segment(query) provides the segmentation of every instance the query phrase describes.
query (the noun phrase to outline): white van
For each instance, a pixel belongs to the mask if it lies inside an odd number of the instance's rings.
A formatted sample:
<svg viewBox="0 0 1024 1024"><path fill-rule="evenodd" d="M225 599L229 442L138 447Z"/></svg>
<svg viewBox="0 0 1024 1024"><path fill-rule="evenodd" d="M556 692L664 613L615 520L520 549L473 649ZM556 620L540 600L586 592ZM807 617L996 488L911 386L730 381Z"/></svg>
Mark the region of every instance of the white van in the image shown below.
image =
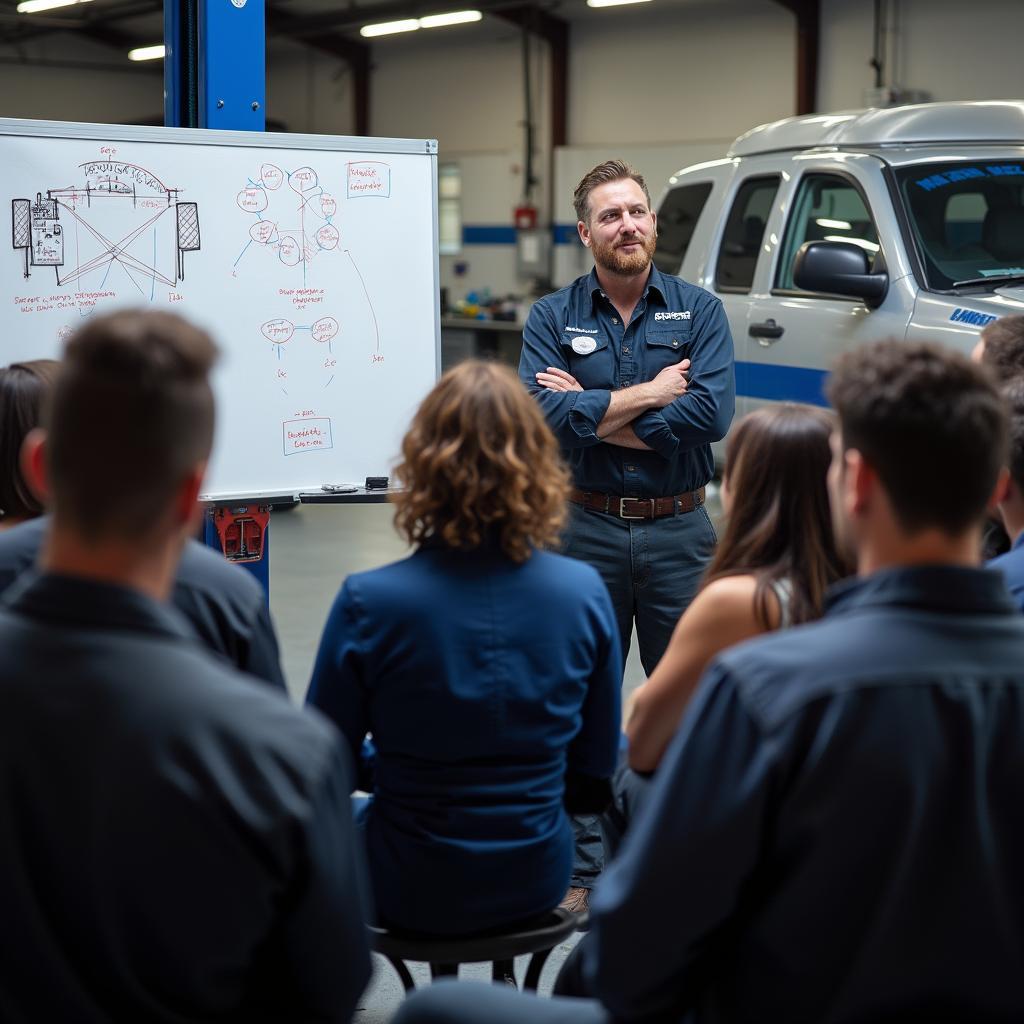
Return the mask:
<svg viewBox="0 0 1024 1024"><path fill-rule="evenodd" d="M758 127L738 138L724 159L685 168L672 177L658 207L657 267L709 289L723 300L736 345L737 417L768 401L791 400L825 405L822 387L826 372L838 354L859 342L889 337L934 339L970 352L983 325L1000 316L1024 312L1024 102L963 102L930 104L793 118Z"/></svg>

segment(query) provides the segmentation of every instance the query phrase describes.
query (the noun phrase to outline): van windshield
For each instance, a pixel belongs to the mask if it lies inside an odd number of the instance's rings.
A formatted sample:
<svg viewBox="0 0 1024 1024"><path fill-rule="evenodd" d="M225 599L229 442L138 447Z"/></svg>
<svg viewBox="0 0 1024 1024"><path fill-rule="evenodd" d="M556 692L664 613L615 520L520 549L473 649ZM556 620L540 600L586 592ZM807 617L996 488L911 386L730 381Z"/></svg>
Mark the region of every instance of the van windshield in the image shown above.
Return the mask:
<svg viewBox="0 0 1024 1024"><path fill-rule="evenodd" d="M895 170L896 175L929 286L932 290L947 291L959 285L997 284L1000 278L1024 277L1024 161L1015 163L998 161L960 162L920 164Z"/></svg>

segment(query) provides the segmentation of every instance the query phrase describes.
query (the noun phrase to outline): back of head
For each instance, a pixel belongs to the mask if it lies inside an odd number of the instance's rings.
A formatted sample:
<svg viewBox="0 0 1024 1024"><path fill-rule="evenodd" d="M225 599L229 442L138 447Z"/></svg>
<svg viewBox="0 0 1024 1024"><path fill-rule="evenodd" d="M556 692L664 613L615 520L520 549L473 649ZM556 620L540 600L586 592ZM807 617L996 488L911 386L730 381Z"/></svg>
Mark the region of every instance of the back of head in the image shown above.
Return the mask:
<svg viewBox="0 0 1024 1024"><path fill-rule="evenodd" d="M1008 431L1005 409L989 373L959 354L937 344L884 341L848 352L838 360L828 385L828 395L838 414L843 449L857 449L878 475L900 527L908 535L935 528L952 537L960 535L982 519L1006 454Z"/></svg>
<svg viewBox="0 0 1024 1024"><path fill-rule="evenodd" d="M794 623L820 616L826 588L847 573L833 536L827 488L827 474L831 456L830 439L835 420L827 410L787 403L757 410L741 419L729 434L725 478L732 500L724 533L706 576L706 582L728 575L753 574L759 579L754 605L763 623L768 623L766 592L770 581L787 580L791 587L790 612Z"/></svg>
<svg viewBox="0 0 1024 1024"><path fill-rule="evenodd" d="M125 311L92 319L68 341L48 416L48 460L55 519L90 540L135 537L159 524L178 487L209 455L213 437L214 404L208 376L217 351L208 334L172 313Z"/></svg>
<svg viewBox="0 0 1024 1024"><path fill-rule="evenodd" d="M1009 450L1008 465L1011 479L1019 495L1024 496L1024 375L1018 375L1008 380L1002 387L1001 392L1009 414Z"/></svg>
<svg viewBox="0 0 1024 1024"><path fill-rule="evenodd" d="M620 159L612 159L602 162L587 172L576 187L573 198L575 212L579 221L589 225L590 217L589 197L594 188L611 182L629 179L637 183L641 187L650 208L650 195L644 177L626 162Z"/></svg>
<svg viewBox="0 0 1024 1024"><path fill-rule="evenodd" d="M511 370L491 362L467 361L446 373L422 403L402 443L402 460L395 473L404 490L395 496L397 529L413 544L433 538L454 549L471 550L487 543L497 544L506 555L516 561L525 561L533 548L555 545L565 516L569 481L556 441L537 406Z"/></svg>
<svg viewBox="0 0 1024 1024"><path fill-rule="evenodd" d="M1024 374L1024 315L1013 315L1003 317L987 325L981 333L980 362L992 371L999 380L1005 381L1019 374Z"/></svg>
<svg viewBox="0 0 1024 1024"><path fill-rule="evenodd" d="M26 485L20 469L20 453L25 436L41 423L44 408L59 366L54 360L38 360L30 362L16 363L0 370L0 520L18 520L37 517L43 510L39 501Z"/></svg>

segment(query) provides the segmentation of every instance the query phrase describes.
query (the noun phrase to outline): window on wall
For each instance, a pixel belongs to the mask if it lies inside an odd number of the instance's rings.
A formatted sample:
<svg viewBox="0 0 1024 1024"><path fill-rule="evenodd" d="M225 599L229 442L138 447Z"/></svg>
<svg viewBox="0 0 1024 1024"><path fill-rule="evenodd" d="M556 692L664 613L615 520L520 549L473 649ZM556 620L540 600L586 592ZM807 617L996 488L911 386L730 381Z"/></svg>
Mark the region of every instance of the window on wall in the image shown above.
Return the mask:
<svg viewBox="0 0 1024 1024"><path fill-rule="evenodd" d="M462 244L461 189L461 172L457 163L439 164L438 171L439 194L438 201L439 251L442 255L450 255L460 253Z"/></svg>

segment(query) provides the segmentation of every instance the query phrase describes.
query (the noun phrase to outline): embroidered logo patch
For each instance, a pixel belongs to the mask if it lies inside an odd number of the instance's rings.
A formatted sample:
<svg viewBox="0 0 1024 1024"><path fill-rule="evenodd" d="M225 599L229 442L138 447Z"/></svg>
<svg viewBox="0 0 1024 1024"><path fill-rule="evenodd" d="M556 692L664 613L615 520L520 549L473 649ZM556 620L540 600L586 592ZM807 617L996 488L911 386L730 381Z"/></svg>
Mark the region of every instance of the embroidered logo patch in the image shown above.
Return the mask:
<svg viewBox="0 0 1024 1024"><path fill-rule="evenodd" d="M655 321L666 321L691 320L691 311L687 310L682 311L657 312L654 317Z"/></svg>
<svg viewBox="0 0 1024 1024"><path fill-rule="evenodd" d="M587 337L576 337L571 340L571 346L574 352L580 355L587 355L595 351L597 344L593 338Z"/></svg>

